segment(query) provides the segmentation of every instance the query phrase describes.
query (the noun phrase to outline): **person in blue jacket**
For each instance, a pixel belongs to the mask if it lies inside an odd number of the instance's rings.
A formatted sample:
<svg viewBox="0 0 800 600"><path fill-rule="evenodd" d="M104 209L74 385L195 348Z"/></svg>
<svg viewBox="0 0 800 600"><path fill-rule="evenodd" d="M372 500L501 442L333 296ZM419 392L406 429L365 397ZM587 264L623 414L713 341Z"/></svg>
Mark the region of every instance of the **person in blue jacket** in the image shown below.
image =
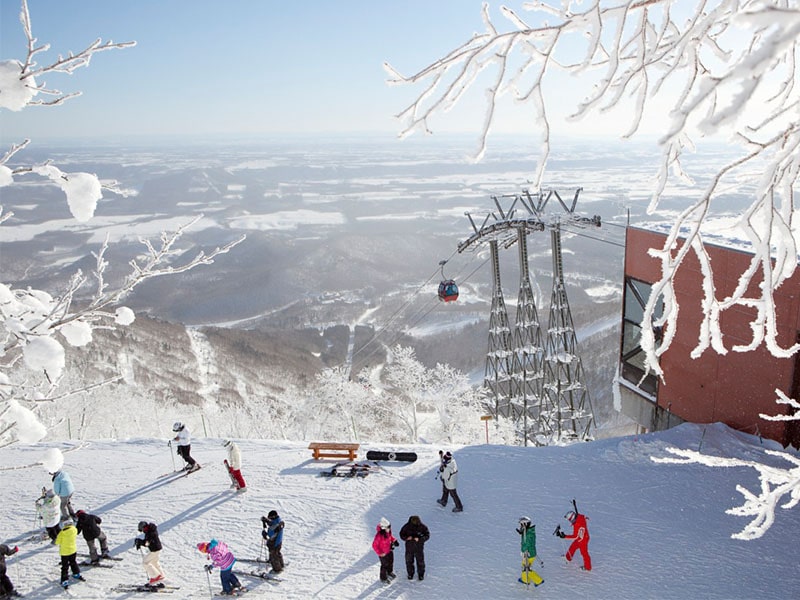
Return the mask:
<svg viewBox="0 0 800 600"><path fill-rule="evenodd" d="M69 519L75 519L76 515L71 504L71 498L74 492L74 486L69 475L61 469L50 474L53 482L53 492L60 497L61 505L60 503L61 517L62 521Z"/></svg>
<svg viewBox="0 0 800 600"><path fill-rule="evenodd" d="M275 510L271 510L266 517L262 517L262 526L263 524L262 536L266 542L268 550L268 557L271 567L271 573L279 573L285 568L283 556L281 552L284 523Z"/></svg>

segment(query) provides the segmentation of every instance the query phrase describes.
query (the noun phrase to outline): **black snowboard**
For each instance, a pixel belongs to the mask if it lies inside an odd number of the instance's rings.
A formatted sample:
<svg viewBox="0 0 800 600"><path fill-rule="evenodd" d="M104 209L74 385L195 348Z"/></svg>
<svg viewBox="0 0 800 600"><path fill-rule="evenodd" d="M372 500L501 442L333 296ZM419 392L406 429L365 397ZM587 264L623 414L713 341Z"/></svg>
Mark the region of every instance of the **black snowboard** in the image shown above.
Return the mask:
<svg viewBox="0 0 800 600"><path fill-rule="evenodd" d="M402 452L380 451L368 450L366 456L367 460L380 461L391 461L414 462L417 460L417 454L414 452Z"/></svg>

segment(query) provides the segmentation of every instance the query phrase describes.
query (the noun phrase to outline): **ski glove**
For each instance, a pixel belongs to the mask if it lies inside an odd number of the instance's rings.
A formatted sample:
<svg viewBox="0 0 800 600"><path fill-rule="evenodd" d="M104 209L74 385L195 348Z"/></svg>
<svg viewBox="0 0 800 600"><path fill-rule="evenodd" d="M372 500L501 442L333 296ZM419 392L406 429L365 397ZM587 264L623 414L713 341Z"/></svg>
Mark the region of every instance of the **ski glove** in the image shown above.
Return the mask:
<svg viewBox="0 0 800 600"><path fill-rule="evenodd" d="M559 530L557 533L558 536L563 539L564 538L566 537L566 534L562 531Z"/></svg>
<svg viewBox="0 0 800 600"><path fill-rule="evenodd" d="M391 547L393 549L398 547L399 546L399 542L395 540L395 541L392 542Z"/></svg>
<svg viewBox="0 0 800 600"><path fill-rule="evenodd" d="M263 539L267 540L269 537L268 532L266 529L262 529L262 535Z"/></svg>
<svg viewBox="0 0 800 600"><path fill-rule="evenodd" d="M213 569L213 565L212 564L208 564L204 566L204 569L209 573L211 573Z"/></svg>
<svg viewBox="0 0 800 600"><path fill-rule="evenodd" d="M144 542L142 539L138 538L136 538L134 542L135 546L136 549L140 549L144 543Z"/></svg>
<svg viewBox="0 0 800 600"><path fill-rule="evenodd" d="M19 550L18 546L14 546L13 550L12 550L11 554L14 554L18 552Z"/></svg>

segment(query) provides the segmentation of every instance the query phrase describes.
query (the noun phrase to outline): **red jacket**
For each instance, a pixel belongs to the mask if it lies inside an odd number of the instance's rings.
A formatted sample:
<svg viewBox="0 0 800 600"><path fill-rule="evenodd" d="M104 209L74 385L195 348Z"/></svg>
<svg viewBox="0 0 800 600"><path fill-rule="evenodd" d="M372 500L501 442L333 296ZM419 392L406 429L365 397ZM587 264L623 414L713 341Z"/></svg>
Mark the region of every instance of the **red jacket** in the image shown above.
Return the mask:
<svg viewBox="0 0 800 600"><path fill-rule="evenodd" d="M577 514L573 526L573 534L565 536L565 539L574 539L587 542L589 541L589 534L585 516L581 514Z"/></svg>
<svg viewBox="0 0 800 600"><path fill-rule="evenodd" d="M393 548L392 544L396 541L390 530L382 530L379 524L376 528L376 534L372 543L372 547L379 556L382 556L391 552Z"/></svg>

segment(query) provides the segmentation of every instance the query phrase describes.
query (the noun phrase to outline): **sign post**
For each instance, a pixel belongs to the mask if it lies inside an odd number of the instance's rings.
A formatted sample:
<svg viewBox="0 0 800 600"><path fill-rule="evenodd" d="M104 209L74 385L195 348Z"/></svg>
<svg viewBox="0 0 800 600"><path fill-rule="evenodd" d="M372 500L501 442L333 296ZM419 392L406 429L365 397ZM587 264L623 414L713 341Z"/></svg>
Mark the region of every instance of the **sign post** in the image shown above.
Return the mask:
<svg viewBox="0 0 800 600"><path fill-rule="evenodd" d="M488 427L488 422L494 418L490 415L485 415L480 417L481 420L485 422L486 442L487 446L489 444Z"/></svg>

